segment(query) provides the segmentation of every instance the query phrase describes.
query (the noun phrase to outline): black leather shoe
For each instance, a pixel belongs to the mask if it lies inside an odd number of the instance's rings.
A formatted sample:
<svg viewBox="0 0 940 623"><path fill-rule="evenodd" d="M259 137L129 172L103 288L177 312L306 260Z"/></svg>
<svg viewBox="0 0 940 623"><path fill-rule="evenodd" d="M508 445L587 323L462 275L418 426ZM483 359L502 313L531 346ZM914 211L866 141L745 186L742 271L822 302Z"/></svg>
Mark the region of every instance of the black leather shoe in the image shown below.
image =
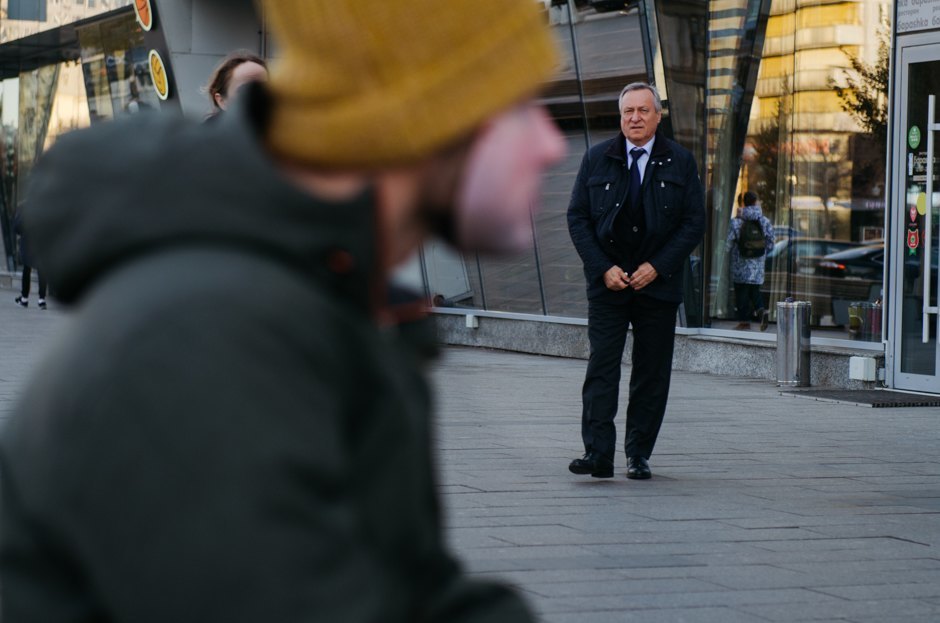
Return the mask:
<svg viewBox="0 0 940 623"><path fill-rule="evenodd" d="M627 472L626 477L630 479L651 479L651 472L647 458L637 456L635 457L628 457Z"/></svg>
<svg viewBox="0 0 940 623"><path fill-rule="evenodd" d="M592 452L585 454L582 458L573 460L569 465L569 471L575 474L584 475L589 474L593 477L598 478L609 478L613 477L613 463L597 454Z"/></svg>

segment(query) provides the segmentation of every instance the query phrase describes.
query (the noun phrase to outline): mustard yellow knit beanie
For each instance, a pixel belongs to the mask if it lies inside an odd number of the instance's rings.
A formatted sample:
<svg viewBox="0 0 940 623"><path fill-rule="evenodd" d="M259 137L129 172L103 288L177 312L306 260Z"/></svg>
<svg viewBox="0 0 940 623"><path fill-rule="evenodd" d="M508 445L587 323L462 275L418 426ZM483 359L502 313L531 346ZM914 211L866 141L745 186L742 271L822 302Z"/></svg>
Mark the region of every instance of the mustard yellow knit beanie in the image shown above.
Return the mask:
<svg viewBox="0 0 940 623"><path fill-rule="evenodd" d="M556 50L540 4L533 0L262 0L281 56L273 64L269 86L274 97L268 139L274 151L299 161L328 167L369 168L418 160L473 130L493 114L534 93L556 67Z"/></svg>

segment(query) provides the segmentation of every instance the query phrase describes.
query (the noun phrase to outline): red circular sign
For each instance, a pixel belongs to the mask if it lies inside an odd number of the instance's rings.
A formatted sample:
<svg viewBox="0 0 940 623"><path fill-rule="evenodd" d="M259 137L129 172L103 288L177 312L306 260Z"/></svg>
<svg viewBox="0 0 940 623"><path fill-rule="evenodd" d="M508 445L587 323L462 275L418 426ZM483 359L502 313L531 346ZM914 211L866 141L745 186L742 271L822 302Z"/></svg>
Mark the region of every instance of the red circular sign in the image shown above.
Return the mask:
<svg viewBox="0 0 940 623"><path fill-rule="evenodd" d="M145 31L149 31L153 25L153 13L150 0L135 0L135 11L138 22Z"/></svg>

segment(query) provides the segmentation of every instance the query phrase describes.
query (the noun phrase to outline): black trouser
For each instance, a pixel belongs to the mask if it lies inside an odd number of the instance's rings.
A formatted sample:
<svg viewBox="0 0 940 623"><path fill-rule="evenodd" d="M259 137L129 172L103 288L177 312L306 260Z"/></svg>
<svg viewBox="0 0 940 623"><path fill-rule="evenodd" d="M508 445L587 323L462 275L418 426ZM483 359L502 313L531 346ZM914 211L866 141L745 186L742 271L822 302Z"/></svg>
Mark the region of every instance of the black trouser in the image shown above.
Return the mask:
<svg viewBox="0 0 940 623"><path fill-rule="evenodd" d="M735 300L738 320L743 321L749 321L754 311L764 307L760 290L761 284L740 283L734 282Z"/></svg>
<svg viewBox="0 0 940 623"><path fill-rule="evenodd" d="M31 286L31 267L28 265L23 265L21 283L21 296L26 299L29 295ZM45 299L46 293L46 283L42 274L37 271L39 294L39 299Z"/></svg>
<svg viewBox="0 0 940 623"><path fill-rule="evenodd" d="M588 325L590 354L583 390L582 436L586 452L594 451L613 462L616 443L615 417L617 413L622 359L628 325L633 327L632 364L624 446L626 456L650 457L664 417L671 376L677 305L630 292L622 301L589 300Z"/></svg>

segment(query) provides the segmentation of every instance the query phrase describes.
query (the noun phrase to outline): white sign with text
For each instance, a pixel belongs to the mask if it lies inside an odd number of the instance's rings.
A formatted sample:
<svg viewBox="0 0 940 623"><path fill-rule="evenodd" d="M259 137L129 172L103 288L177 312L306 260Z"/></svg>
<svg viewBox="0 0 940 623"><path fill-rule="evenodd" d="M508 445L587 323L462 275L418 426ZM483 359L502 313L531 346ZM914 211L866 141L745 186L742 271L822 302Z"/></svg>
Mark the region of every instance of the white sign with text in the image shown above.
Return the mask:
<svg viewBox="0 0 940 623"><path fill-rule="evenodd" d="M940 28L940 0L897 0L897 25L896 32L900 34L932 29Z"/></svg>

